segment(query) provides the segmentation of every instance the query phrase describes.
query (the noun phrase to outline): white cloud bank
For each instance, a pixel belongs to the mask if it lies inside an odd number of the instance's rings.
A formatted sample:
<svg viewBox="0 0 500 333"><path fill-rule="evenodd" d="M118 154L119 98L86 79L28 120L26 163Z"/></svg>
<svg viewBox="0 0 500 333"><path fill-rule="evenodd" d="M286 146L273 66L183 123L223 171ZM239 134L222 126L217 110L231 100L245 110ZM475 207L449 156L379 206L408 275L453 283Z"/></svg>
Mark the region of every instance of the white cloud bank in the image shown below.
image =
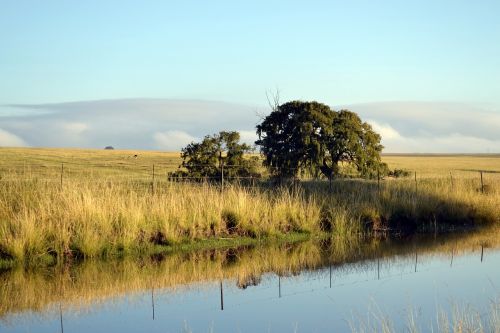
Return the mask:
<svg viewBox="0 0 500 333"><path fill-rule="evenodd" d="M344 107L358 113L362 118L367 120L382 137L382 142L385 147L385 152L402 153L500 153L500 110L459 103L427 102L387 102L383 103L371 103L350 105Z"/></svg>
<svg viewBox="0 0 500 333"><path fill-rule="evenodd" d="M388 124L380 124L372 120L367 121L372 125L373 129L382 136L382 142L385 147L385 152L401 152L424 153L440 153L444 152L451 153L491 153L500 152L500 140L494 140L471 136L463 135L459 133L453 133L445 135L432 136L430 135L421 135L405 137Z"/></svg>
<svg viewBox="0 0 500 333"><path fill-rule="evenodd" d="M158 132L154 134L154 140L158 149L170 151L178 151L189 143L199 141L199 139L193 136L192 136L185 132L181 131L177 131L173 130L175 131Z"/></svg>
<svg viewBox="0 0 500 333"><path fill-rule="evenodd" d="M23 147L27 146L26 142L22 139L16 135L13 134L0 128L0 146L3 147Z"/></svg>
<svg viewBox="0 0 500 333"><path fill-rule="evenodd" d="M0 106L0 145L7 146L91 147L100 148L111 145L116 148L133 149L156 149L177 151L187 144L223 130L236 130L240 132L242 141L252 145L256 139L255 125L261 121L257 114L268 113L269 108L210 101L158 99L124 99L53 104L7 106L3 114ZM382 135L385 152L422 153L500 153L500 110L472 105L456 103L412 102L387 102L345 105L333 109L347 108L357 113L366 120Z"/></svg>

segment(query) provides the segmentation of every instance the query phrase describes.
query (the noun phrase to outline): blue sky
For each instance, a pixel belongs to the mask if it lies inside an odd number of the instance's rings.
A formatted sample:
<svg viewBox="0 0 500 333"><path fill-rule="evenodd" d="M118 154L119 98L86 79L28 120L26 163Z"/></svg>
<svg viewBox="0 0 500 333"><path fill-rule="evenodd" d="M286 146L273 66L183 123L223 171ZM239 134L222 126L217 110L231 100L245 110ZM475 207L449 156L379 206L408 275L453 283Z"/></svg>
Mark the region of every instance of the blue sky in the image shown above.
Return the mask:
<svg viewBox="0 0 500 333"><path fill-rule="evenodd" d="M277 87L289 98L315 99L333 104L399 100L446 100L500 104L499 84L500 72L500 1L490 1L220 1L43 1L3 0L0 12L0 38L3 50L0 54L0 103L34 103L134 97L198 98L260 104L265 102L265 90Z"/></svg>
<svg viewBox="0 0 500 333"><path fill-rule="evenodd" d="M108 99L150 98L221 101L253 106L266 105L265 92L279 87L282 100L298 99L319 101L332 105L352 105L387 102L444 103L459 103L488 110L496 117L500 106L500 1L444 1L301 1L100 1L3 0L0 5L0 105L54 103ZM20 137L21 132L0 119L0 129ZM3 107L0 113L11 116L14 111ZM384 119L374 119L385 126L393 126ZM195 138L201 133L190 133Z"/></svg>

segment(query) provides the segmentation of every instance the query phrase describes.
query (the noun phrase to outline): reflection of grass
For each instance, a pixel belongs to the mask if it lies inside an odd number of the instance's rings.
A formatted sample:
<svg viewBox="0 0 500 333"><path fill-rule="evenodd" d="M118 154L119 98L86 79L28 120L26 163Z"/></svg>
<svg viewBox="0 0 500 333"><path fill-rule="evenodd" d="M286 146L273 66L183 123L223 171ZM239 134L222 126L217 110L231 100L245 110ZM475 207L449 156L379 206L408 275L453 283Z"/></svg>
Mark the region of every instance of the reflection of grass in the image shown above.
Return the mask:
<svg viewBox="0 0 500 333"><path fill-rule="evenodd" d="M450 314L442 309L437 310L436 320L430 323L422 323L418 318L418 314L412 309L408 312L404 331L413 333L424 332L451 333L469 333L476 332L480 333L489 332L500 332L500 299L497 298L491 302L488 312L482 313L468 305L453 304ZM395 329L392 319L385 315L378 309L368 312L367 318L357 318L349 323L352 332L361 332L365 333L378 332L389 333L402 331Z"/></svg>
<svg viewBox="0 0 500 333"><path fill-rule="evenodd" d="M437 178L431 175L441 175L442 170L456 163L458 168L480 168L494 170L497 157L383 157L393 166L411 169L410 164L424 168L427 179L420 174L417 186L411 179L383 181L379 191L376 182L357 180L335 180L331 193L326 182L303 182L298 190L228 186L221 195L219 187L205 185L173 184L165 180L166 170L173 170L180 160L175 153L87 150L27 149L1 149L0 164L0 260L26 264L51 264L63 257L115 257L129 255L138 256L172 250L173 247L214 247L218 241L223 245L229 242L224 238L239 238L239 242L248 242L299 233L316 235L326 231L338 238L347 239L355 238L376 228L391 228L410 232L426 230L438 231L451 227L498 222L500 214L500 178L494 173L484 177L489 193L480 194L478 179L469 177ZM157 165L154 195L151 188L151 164ZM62 189L60 185L61 161L65 163Z"/></svg>
<svg viewBox="0 0 500 333"><path fill-rule="evenodd" d="M416 248L419 254L419 261L434 256L450 256L452 249L457 257L482 243L494 248L500 247L500 240L497 230L486 230L479 232L454 234L444 237L417 239L413 241L373 240L367 242L361 239L342 242L342 238L334 237L327 239L290 243L284 242L274 245L257 245L202 251L174 253L165 256L157 255L139 258L128 258L104 261L96 260L36 269L26 269L22 267L16 267L0 274L0 317L12 313L27 310L42 311L62 300L66 306L83 307L119 296L154 289L166 288L172 289L200 282L211 282L227 279L233 280L239 288L246 288L259 283L263 274L273 272L281 276L291 276L299 274L303 270L311 270L331 265L335 271L335 276L339 276L352 270L365 271L374 270L373 261L377 256L384 260L384 265L390 265L396 256L401 260L405 258L412 262Z"/></svg>

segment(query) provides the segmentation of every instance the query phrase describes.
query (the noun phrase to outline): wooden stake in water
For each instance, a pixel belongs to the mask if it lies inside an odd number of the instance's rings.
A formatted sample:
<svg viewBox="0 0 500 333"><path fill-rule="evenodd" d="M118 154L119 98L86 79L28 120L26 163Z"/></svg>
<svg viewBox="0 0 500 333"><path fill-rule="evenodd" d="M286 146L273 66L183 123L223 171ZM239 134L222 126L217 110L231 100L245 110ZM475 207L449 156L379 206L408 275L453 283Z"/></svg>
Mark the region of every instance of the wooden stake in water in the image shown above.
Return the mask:
<svg viewBox="0 0 500 333"><path fill-rule="evenodd" d="M481 246L481 262L483 262L484 247L483 243Z"/></svg>
<svg viewBox="0 0 500 333"><path fill-rule="evenodd" d="M332 266L330 263L329 269L330 277L329 286L331 289L332 285Z"/></svg>
<svg viewBox="0 0 500 333"><path fill-rule="evenodd" d="M453 264L454 252L454 248L452 248L451 255L451 261L450 266L451 268Z"/></svg>
<svg viewBox="0 0 500 333"><path fill-rule="evenodd" d="M380 257L378 257L377 260L377 279L380 280Z"/></svg>
<svg viewBox="0 0 500 333"><path fill-rule="evenodd" d="M152 319L155 320L155 310L154 293L154 286L151 291L152 308Z"/></svg>
<svg viewBox="0 0 500 333"><path fill-rule="evenodd" d="M62 310L62 306L60 302L59 304L60 316L60 323L61 333L64 333L63 320Z"/></svg>
<svg viewBox="0 0 500 333"><path fill-rule="evenodd" d="M278 275L279 289L279 298L281 298L281 279L280 275Z"/></svg>
<svg viewBox="0 0 500 333"><path fill-rule="evenodd" d="M221 307L221 311L225 310L224 309L223 293L223 288L222 279L220 282L220 295Z"/></svg>
<svg viewBox="0 0 500 333"><path fill-rule="evenodd" d="M415 272L417 272L417 267L418 257L418 253L416 249L415 256Z"/></svg>

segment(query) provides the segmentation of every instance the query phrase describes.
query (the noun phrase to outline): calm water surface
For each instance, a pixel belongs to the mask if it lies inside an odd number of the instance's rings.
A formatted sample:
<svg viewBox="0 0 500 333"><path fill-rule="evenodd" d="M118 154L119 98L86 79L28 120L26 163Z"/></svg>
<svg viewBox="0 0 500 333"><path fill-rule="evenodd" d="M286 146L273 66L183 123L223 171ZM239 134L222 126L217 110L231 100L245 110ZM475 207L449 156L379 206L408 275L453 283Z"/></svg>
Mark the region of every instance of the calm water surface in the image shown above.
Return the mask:
<svg viewBox="0 0 500 333"><path fill-rule="evenodd" d="M408 314L413 313L422 331L430 331L432 324L435 329L437 311L441 310L450 313L455 306L472 308L481 315L487 315L489 307L500 295L500 252L497 246L497 231L485 231L468 235L425 237L395 241L372 241L354 245L331 242L308 242L294 245L284 244L272 247L258 247L234 250L208 251L197 254L185 254L139 261L126 261L110 263L89 263L39 271L14 270L0 274L0 332L268 332L336 332L351 331L350 326L373 323L373 317L389 316L398 332L406 327Z"/></svg>

